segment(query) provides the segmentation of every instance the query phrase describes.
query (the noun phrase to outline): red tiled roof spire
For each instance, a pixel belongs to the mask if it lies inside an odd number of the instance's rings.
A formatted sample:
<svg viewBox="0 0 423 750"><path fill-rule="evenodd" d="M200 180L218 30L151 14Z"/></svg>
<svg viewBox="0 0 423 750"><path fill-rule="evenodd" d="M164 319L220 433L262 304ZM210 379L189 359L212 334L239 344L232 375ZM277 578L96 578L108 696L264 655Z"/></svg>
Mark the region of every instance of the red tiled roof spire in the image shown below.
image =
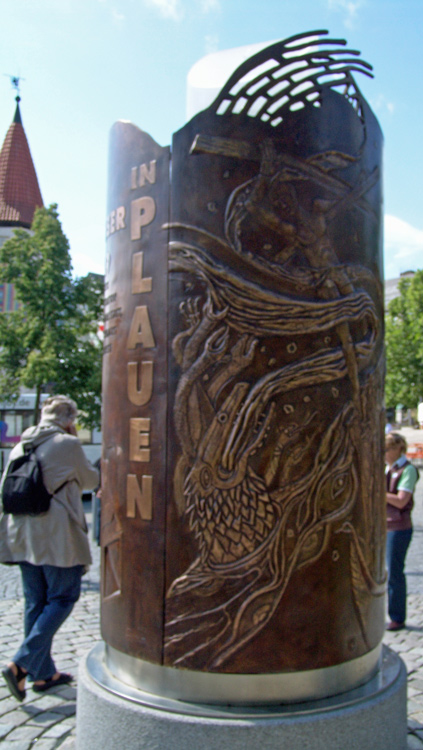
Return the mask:
<svg viewBox="0 0 423 750"><path fill-rule="evenodd" d="M30 227L36 207L42 207L43 203L36 173L25 132L22 123L19 106L20 96L16 97L17 104L14 119L6 135L0 154L0 225Z"/></svg>

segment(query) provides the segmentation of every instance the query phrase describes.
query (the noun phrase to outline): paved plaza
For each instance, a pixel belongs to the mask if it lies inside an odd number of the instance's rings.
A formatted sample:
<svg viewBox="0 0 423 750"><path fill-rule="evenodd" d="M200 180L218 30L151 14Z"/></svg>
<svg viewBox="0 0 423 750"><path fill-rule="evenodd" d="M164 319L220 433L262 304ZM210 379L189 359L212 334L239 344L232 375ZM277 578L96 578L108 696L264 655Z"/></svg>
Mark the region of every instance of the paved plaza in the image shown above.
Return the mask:
<svg viewBox="0 0 423 750"><path fill-rule="evenodd" d="M72 685L59 687L42 694L36 694L29 687L25 701L19 704L10 694L4 683L0 682L0 732L1 750L53 750L59 747L63 750L75 750L76 718L76 680ZM385 642L402 657L408 671L408 750L423 750L423 508L423 469L416 496L416 506L414 512L414 534L407 561L408 601L408 629L392 633L386 633ZM71 672L76 678L79 660L100 640L99 623L99 550L96 543L92 541L93 565L83 580L82 594L71 615L59 631L54 642L53 653L58 669ZM11 658L21 639L23 603L19 572L16 566L0 566L0 663L4 664ZM410 443L414 440L423 443L423 432L403 430Z"/></svg>

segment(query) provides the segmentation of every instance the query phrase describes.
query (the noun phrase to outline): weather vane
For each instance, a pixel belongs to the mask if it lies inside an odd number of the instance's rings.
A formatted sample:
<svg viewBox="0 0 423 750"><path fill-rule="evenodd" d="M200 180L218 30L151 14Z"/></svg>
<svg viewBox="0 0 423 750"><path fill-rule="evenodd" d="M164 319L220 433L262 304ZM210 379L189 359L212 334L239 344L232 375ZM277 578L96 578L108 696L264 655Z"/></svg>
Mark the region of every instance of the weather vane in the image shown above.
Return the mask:
<svg viewBox="0 0 423 750"><path fill-rule="evenodd" d="M9 78L13 89L15 90L17 95L16 97L16 101L19 102L20 100L20 81L25 79L19 76L15 76L8 74L3 74Z"/></svg>

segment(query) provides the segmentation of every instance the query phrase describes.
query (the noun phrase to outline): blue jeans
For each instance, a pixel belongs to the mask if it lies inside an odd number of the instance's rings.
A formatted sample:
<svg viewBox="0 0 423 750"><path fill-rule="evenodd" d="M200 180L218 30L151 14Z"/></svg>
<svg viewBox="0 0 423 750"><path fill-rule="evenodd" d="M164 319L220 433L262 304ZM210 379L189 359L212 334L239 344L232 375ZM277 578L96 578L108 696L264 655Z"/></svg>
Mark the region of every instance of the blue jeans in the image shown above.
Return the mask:
<svg viewBox="0 0 423 750"><path fill-rule="evenodd" d="M388 531L387 536L387 541L386 558L388 573L388 613L391 620L400 623L406 622L406 578L404 572L405 560L407 552L412 536L412 529L406 529L408 530Z"/></svg>
<svg viewBox="0 0 423 750"><path fill-rule="evenodd" d="M25 637L19 649L13 658L13 662L28 672L29 677L33 680L49 680L57 671L50 652L54 635L69 615L80 595L81 581L83 566L79 565L68 568L46 565L33 565L26 562L20 563L25 601L24 616L24 631Z"/></svg>

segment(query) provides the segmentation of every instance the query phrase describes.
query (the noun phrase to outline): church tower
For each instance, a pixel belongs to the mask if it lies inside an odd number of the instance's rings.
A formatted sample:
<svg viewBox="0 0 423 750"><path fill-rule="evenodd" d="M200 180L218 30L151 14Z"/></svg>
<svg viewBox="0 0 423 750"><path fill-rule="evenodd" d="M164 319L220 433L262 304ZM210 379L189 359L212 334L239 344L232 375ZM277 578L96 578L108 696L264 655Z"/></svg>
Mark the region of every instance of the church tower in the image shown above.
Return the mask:
<svg viewBox="0 0 423 750"><path fill-rule="evenodd" d="M35 169L24 128L23 128L19 104L21 98L17 95L16 100L17 104L13 121L8 130L0 154L0 245L12 236L14 229L19 228L30 229L35 209L44 206ZM0 284L0 312L15 309L16 305L14 297L13 284Z"/></svg>

